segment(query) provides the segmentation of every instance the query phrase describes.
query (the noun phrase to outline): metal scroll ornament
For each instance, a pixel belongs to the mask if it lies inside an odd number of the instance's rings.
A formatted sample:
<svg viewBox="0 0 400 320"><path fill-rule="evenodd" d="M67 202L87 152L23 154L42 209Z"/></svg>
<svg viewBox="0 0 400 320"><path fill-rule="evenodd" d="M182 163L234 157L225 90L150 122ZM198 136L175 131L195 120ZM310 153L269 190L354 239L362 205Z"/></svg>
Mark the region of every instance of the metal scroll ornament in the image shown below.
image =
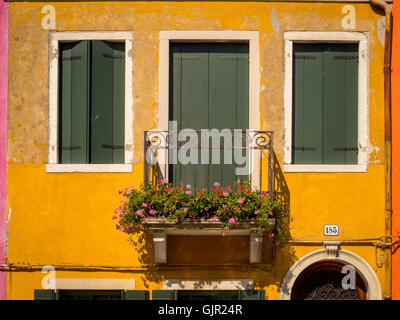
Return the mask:
<svg viewBox="0 0 400 320"><path fill-rule="evenodd" d="M307 300L359 300L360 298L357 289L349 289L337 288L331 283L329 283L316 288L304 299Z"/></svg>

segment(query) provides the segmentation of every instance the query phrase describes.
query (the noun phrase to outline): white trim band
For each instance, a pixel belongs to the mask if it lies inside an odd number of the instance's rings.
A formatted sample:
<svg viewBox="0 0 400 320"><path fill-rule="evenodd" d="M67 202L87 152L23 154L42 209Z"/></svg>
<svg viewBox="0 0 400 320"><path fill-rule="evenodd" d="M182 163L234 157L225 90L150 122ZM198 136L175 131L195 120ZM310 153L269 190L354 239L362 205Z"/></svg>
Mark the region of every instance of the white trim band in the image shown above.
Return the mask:
<svg viewBox="0 0 400 320"><path fill-rule="evenodd" d="M163 282L163 290L251 290L254 288L253 279L164 279Z"/></svg>
<svg viewBox="0 0 400 320"><path fill-rule="evenodd" d="M135 290L135 279L113 279L105 278L107 279L97 278L55 278L55 289L68 290L122 290Z"/></svg>
<svg viewBox="0 0 400 320"><path fill-rule="evenodd" d="M46 164L46 173L61 173L84 172L91 173L95 172L100 173L102 172L107 173L113 173L111 172L120 173L125 173L132 172L132 164Z"/></svg>

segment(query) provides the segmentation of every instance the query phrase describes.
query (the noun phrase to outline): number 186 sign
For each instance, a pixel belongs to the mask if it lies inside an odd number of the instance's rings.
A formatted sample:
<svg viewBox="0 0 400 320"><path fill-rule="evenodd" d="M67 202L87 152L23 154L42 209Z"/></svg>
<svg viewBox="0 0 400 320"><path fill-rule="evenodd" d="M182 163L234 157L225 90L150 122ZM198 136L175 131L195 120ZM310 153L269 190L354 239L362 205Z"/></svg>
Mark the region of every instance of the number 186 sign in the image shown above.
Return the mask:
<svg viewBox="0 0 400 320"><path fill-rule="evenodd" d="M338 225L330 224L328 225L324 225L324 235L327 236L335 236L339 235L339 227Z"/></svg>

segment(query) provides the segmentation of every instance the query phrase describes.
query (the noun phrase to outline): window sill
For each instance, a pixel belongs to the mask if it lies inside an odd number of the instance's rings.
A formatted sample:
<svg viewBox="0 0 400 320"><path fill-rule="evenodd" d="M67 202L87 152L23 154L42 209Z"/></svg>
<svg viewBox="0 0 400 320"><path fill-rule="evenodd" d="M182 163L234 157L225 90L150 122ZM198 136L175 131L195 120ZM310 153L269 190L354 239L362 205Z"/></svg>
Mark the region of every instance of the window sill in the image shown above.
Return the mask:
<svg viewBox="0 0 400 320"><path fill-rule="evenodd" d="M68 173L79 172L92 173L90 172L97 173L123 173L132 172L132 164L46 164L46 173Z"/></svg>
<svg viewBox="0 0 400 320"><path fill-rule="evenodd" d="M325 173L344 172L342 173L349 172L367 172L367 164L347 165L313 165L315 164L307 165L302 165L286 164L283 166L284 172L292 172L296 173L297 172L316 172Z"/></svg>

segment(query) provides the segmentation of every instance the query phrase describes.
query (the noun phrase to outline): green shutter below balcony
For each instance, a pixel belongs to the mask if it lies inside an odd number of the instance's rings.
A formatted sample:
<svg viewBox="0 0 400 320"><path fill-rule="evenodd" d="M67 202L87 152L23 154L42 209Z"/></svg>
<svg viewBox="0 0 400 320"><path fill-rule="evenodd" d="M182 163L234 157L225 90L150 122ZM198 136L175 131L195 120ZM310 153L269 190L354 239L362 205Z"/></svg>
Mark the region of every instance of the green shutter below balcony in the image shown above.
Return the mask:
<svg viewBox="0 0 400 320"><path fill-rule="evenodd" d="M55 290L47 289L35 289L34 292L34 300L54 300L56 299L56 295Z"/></svg>
<svg viewBox="0 0 400 320"><path fill-rule="evenodd" d="M189 128L197 130L206 129L247 129L249 120L248 112L249 92L249 70L248 63L249 51L248 44L190 43L170 45L170 119L178 122L178 130ZM175 184L190 184L196 189L209 188L217 181L226 186L232 184L235 179L235 166L230 164L222 165L216 164L212 165L202 164L198 154L198 164L178 164L174 166L172 174ZM224 160L222 152L220 153L221 164ZM211 149L209 158L211 163Z"/></svg>
<svg viewBox="0 0 400 320"><path fill-rule="evenodd" d="M177 291L175 290L152 290L152 300L177 300Z"/></svg>
<svg viewBox="0 0 400 320"><path fill-rule="evenodd" d="M149 298L149 291L145 290L126 290L125 293L125 300L148 300Z"/></svg>
<svg viewBox="0 0 400 320"><path fill-rule="evenodd" d="M240 293L240 300L265 300L265 291L263 290L241 290Z"/></svg>
<svg viewBox="0 0 400 320"><path fill-rule="evenodd" d="M92 144L92 163L124 163L124 139L125 89L124 85L125 71L125 47L123 43L115 43L103 41L92 41L92 72L91 95L91 118L92 128L91 132Z"/></svg>
<svg viewBox="0 0 400 320"><path fill-rule="evenodd" d="M60 71L59 84L60 88L59 111L59 163L88 163L88 88L89 76L88 72L89 64L88 55L89 45L89 41L78 41L80 42L64 43L60 43Z"/></svg>

